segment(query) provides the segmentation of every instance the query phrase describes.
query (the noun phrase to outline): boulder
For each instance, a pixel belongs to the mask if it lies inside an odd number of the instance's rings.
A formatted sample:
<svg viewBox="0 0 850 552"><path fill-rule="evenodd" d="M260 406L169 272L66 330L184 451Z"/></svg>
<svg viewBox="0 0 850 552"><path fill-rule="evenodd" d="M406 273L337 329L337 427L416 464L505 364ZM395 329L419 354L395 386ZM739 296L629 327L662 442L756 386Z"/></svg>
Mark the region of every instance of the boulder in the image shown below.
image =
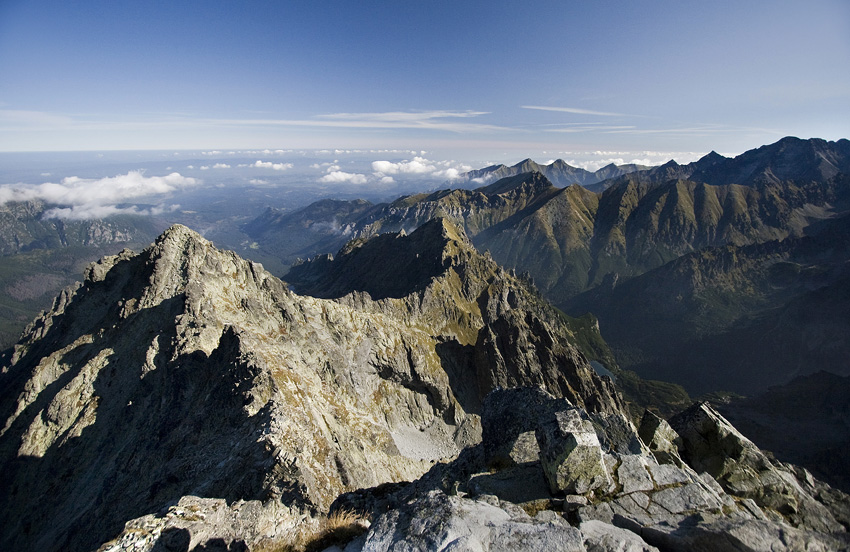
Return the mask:
<svg viewBox="0 0 850 552"><path fill-rule="evenodd" d="M579 409L569 409L556 412L542 419L537 431L537 438L541 451L540 458L544 473L553 494L585 494L598 489L607 490L612 484L605 465L599 440L591 422L582 416Z"/></svg>
<svg viewBox="0 0 850 552"><path fill-rule="evenodd" d="M486 464L491 467L505 467L538 460L540 451L535 434L541 415L559 408L563 409L572 406L565 400L556 401L554 397L543 389L535 387L508 389L497 389L486 395L482 408L482 441Z"/></svg>

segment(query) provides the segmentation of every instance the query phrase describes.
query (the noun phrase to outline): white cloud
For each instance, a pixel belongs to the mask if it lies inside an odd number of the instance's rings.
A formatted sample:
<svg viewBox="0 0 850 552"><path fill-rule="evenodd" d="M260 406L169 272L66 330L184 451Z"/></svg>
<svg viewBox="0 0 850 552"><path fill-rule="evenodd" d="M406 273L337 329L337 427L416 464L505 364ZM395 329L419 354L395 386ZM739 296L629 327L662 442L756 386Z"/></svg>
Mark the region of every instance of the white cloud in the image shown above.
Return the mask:
<svg viewBox="0 0 850 552"><path fill-rule="evenodd" d="M337 159L335 159L331 162L315 163L310 165L310 168L315 169L325 169L325 168L337 165L340 161ZM335 169L333 170L337 170L339 169Z"/></svg>
<svg viewBox="0 0 850 552"><path fill-rule="evenodd" d="M257 160L257 161L249 166L257 168L264 168L276 170L281 171L293 168L294 165L291 163L273 163L273 162Z"/></svg>
<svg viewBox="0 0 850 552"><path fill-rule="evenodd" d="M596 111L578 108L564 107L538 106L524 105L520 108L527 109L560 112L585 115L606 116L625 116L619 113Z"/></svg>
<svg viewBox="0 0 850 552"><path fill-rule="evenodd" d="M120 208L114 205L83 205L49 209L43 213L42 218L49 219L55 218L67 220L84 220L105 218L114 215L124 214L146 216L156 216L166 212L171 212L179 209L180 205L173 205L167 206L163 205L142 209L135 206Z"/></svg>
<svg viewBox="0 0 850 552"><path fill-rule="evenodd" d="M447 179L456 179L462 172L471 170L471 166L460 164L454 161L433 161L420 156L416 156L411 160L405 160L400 162L380 161L376 161L372 162L372 166L375 176L380 178L387 175L421 175L434 178Z"/></svg>
<svg viewBox="0 0 850 552"><path fill-rule="evenodd" d="M368 181L365 175L357 173L349 173L341 171L333 171L319 179L320 182L329 183L341 183L364 184Z"/></svg>
<svg viewBox="0 0 850 552"><path fill-rule="evenodd" d="M412 161L403 161L398 163L394 163L387 161L374 161L372 164L373 171L385 174L424 174L436 172L437 168L426 159L419 157L415 157Z"/></svg>
<svg viewBox="0 0 850 552"><path fill-rule="evenodd" d="M98 218L112 214L127 213L150 215L157 214L170 207L160 206L156 208L140 209L133 207L117 207L116 204L125 203L137 199L169 194L176 191L197 185L201 182L194 178L183 176L175 172L165 176L145 177L142 171L131 171L126 174L99 179L85 179L74 176L65 178L59 183L49 182L37 185L27 185L21 184L0 186L0 205L12 201L42 200L46 203L60 206L46 212L44 216L48 218L69 218L73 219Z"/></svg>
<svg viewBox="0 0 850 552"><path fill-rule="evenodd" d="M449 168L444 170L435 172L434 175L435 176L451 180L458 178L461 173L461 171L455 168ZM469 170L468 168L464 170Z"/></svg>
<svg viewBox="0 0 850 552"><path fill-rule="evenodd" d="M231 166L225 163L217 163L211 168L216 169L227 169L231 168Z"/></svg>
<svg viewBox="0 0 850 552"><path fill-rule="evenodd" d="M385 176L381 177L379 182L382 184L391 184L395 183L395 180L390 176Z"/></svg>
<svg viewBox="0 0 850 552"><path fill-rule="evenodd" d="M266 185L270 184L270 182L266 180L260 179L250 179L249 182L250 184L262 186L262 185Z"/></svg>

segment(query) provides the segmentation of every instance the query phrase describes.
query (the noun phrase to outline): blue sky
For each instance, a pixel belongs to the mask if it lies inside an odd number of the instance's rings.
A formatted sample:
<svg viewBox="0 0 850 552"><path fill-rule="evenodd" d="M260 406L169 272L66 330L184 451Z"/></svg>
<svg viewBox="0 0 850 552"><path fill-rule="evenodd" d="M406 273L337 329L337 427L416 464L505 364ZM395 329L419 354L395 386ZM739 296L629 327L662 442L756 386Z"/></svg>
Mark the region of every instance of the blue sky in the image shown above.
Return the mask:
<svg viewBox="0 0 850 552"><path fill-rule="evenodd" d="M435 151L461 158L468 152L507 152L517 158L598 151L621 152L626 161L642 152L717 152L735 154L789 135L835 139L850 137L850 1L697 2L443 1L309 1L82 1L0 0L0 151L36 151L228 148L400 148Z"/></svg>

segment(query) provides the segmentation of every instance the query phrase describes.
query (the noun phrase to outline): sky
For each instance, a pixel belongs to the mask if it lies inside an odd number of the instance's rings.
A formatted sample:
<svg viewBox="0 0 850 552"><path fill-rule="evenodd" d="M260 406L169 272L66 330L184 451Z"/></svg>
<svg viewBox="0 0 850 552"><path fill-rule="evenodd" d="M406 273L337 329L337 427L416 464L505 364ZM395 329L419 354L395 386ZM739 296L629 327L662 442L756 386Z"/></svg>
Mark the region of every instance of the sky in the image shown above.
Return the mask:
<svg viewBox="0 0 850 552"><path fill-rule="evenodd" d="M246 1L0 0L0 151L177 150L223 148L402 148L460 159L507 158L587 158L604 154L627 162L644 159L692 158L712 150L731 156L789 135L833 140L850 137L850 3L845 0L586 2L563 0L490 1Z"/></svg>

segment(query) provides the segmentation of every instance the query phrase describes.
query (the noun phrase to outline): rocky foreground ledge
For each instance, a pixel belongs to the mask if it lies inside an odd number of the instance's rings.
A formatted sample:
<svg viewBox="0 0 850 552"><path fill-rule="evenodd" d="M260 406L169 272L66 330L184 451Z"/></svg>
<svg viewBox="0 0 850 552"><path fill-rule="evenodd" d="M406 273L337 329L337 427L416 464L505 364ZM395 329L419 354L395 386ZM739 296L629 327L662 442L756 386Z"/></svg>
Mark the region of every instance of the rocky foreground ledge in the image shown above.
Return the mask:
<svg viewBox="0 0 850 552"><path fill-rule="evenodd" d="M357 512L362 522L362 534L338 538L332 546L320 539L306 545L306 549L332 551L540 551L709 551L850 550L850 497L814 479L806 470L774 460L737 431L707 403L697 404L667 422L647 412L638 431L618 415L588 414L583 410L536 387L494 391L484 400L482 444L464 450L454 462L436 465L425 476L409 484L389 484L340 495L330 511ZM130 550L237 550L293 550L285 540L263 541L261 531L280 515L257 502L227 505L222 501L186 498L166 512L130 521L121 536L99 548L103 552ZM304 518L302 524L316 524L315 520Z"/></svg>

